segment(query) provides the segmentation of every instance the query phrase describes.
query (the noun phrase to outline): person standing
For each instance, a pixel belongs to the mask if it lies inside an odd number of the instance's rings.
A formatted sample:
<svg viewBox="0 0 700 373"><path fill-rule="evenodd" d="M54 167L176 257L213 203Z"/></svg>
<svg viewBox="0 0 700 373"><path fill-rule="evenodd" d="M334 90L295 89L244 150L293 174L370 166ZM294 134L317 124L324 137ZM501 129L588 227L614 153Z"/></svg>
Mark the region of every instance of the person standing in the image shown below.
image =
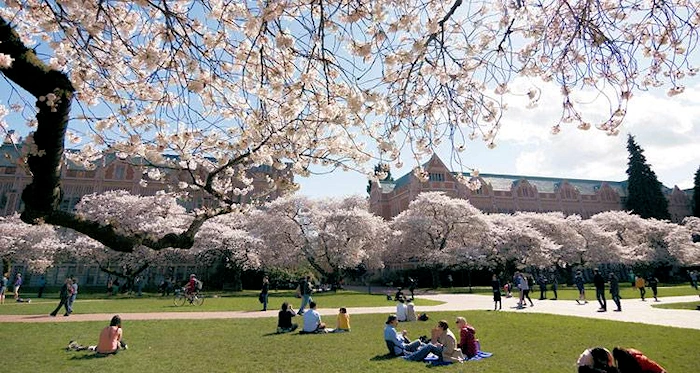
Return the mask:
<svg viewBox="0 0 700 373"><path fill-rule="evenodd" d="M14 296L15 300L19 298L19 292L21 287L23 283L23 279L21 273L17 273L15 277L14 288Z"/></svg>
<svg viewBox="0 0 700 373"><path fill-rule="evenodd" d="M141 276L137 276L135 280L135 285L137 292L137 296L140 297L142 296L143 280Z"/></svg>
<svg viewBox="0 0 700 373"><path fill-rule="evenodd" d="M8 281L9 283L8 275L7 273L3 273L1 281L0 279L0 304L4 304L5 302L5 297L7 289Z"/></svg>
<svg viewBox="0 0 700 373"><path fill-rule="evenodd" d="M499 279L498 279L496 274L493 274L491 284L493 293L494 307L494 311L497 310L497 306L498 306L498 310L502 309L502 302L500 288L501 287Z"/></svg>
<svg viewBox="0 0 700 373"><path fill-rule="evenodd" d="M605 280L598 268L594 268L594 276L593 280L596 291L596 298L600 304L600 308L597 312L606 312L607 310L606 298L604 293L605 289Z"/></svg>
<svg viewBox="0 0 700 373"><path fill-rule="evenodd" d="M71 294L72 288L72 283L71 278L67 277L64 282L64 283L60 289L59 298L60 296L60 301L58 305L54 311L50 313L50 316L55 317L62 306L66 307L65 308L65 312L64 316L70 316L69 311L68 302Z"/></svg>
<svg viewBox="0 0 700 373"><path fill-rule="evenodd" d="M263 308L262 311L266 311L267 309L268 302L269 284L269 280L268 276L264 276L263 278L261 291L260 296L261 299L263 304Z"/></svg>
<svg viewBox="0 0 700 373"><path fill-rule="evenodd" d="M70 315L73 311L73 305L77 297L78 291L78 284L77 279L76 277L72 277L71 292L70 296L68 300L67 308L68 312L66 312Z"/></svg>
<svg viewBox="0 0 700 373"><path fill-rule="evenodd" d="M580 270L576 272L576 275L574 279L574 282L579 292L579 298L576 300L577 304L581 304L581 300L582 301L586 304L588 303L585 297L585 287L584 280L582 274Z"/></svg>
<svg viewBox="0 0 700 373"><path fill-rule="evenodd" d="M538 277L537 282L540 292L540 296L539 300L543 300L547 299L546 292L546 277L541 274Z"/></svg>
<svg viewBox="0 0 700 373"><path fill-rule="evenodd" d="M302 298L302 302L301 303L300 308L296 314L301 315L304 313L304 308L310 303L311 299L312 288L310 283L311 277L307 275L305 278L300 281L300 294Z"/></svg>
<svg viewBox="0 0 700 373"><path fill-rule="evenodd" d="M615 273L610 272L609 277L609 283L610 289L609 289L612 299L618 308L614 311L618 312L622 311L621 307L620 296L619 281Z"/></svg>
<svg viewBox="0 0 700 373"><path fill-rule="evenodd" d="M449 288L452 288L453 286L453 278L451 274L448 274L447 277L448 284Z"/></svg>
<svg viewBox="0 0 700 373"><path fill-rule="evenodd" d="M414 292L417 286L417 284L415 280L411 277L408 278L409 284L409 290L411 294L411 300L415 299L414 298Z"/></svg>
<svg viewBox="0 0 700 373"><path fill-rule="evenodd" d="M645 281L643 277L639 275L638 274L635 281L635 285L639 290L642 302L643 301L645 301L645 296L646 292L645 287Z"/></svg>
<svg viewBox="0 0 700 373"><path fill-rule="evenodd" d="M45 289L46 285L46 282L45 277L43 274L40 278L39 283L38 282L39 286L37 297L37 298L41 298Z"/></svg>
<svg viewBox="0 0 700 373"><path fill-rule="evenodd" d="M655 302L659 301L657 297L658 291L658 279L654 275L650 275L647 280L647 285L651 288Z"/></svg>
<svg viewBox="0 0 700 373"><path fill-rule="evenodd" d="M691 282L691 287L693 287L696 291L698 290L697 271L693 270L694 271L690 271L689 274Z"/></svg>
<svg viewBox="0 0 700 373"><path fill-rule="evenodd" d="M556 272L552 277L552 289L554 296L555 297L551 300L557 300L558 298L557 289L558 291L558 280Z"/></svg>

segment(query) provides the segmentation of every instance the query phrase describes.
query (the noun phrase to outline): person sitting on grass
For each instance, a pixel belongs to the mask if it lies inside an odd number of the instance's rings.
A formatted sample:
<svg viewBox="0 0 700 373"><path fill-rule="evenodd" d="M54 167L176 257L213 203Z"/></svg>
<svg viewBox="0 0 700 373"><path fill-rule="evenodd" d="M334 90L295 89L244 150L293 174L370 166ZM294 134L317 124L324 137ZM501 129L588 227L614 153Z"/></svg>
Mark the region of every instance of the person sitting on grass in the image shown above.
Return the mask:
<svg viewBox="0 0 700 373"><path fill-rule="evenodd" d="M115 354L121 349L125 350L128 349L126 342L122 340L123 331L122 330L121 319L119 315L114 315L110 321L110 325L102 329L99 337L99 341L97 345L85 347L80 345L74 341L69 342L68 350L73 350L80 351L84 350L95 351L97 356L103 356Z"/></svg>
<svg viewBox="0 0 700 373"><path fill-rule="evenodd" d="M337 326L335 330L334 328L334 332L338 333L339 332L350 332L350 317L348 313L346 308L340 308L339 313L337 317Z"/></svg>
<svg viewBox="0 0 700 373"><path fill-rule="evenodd" d="M641 352L632 348L628 348L614 347L612 354L620 373L666 373L666 370L656 362L650 359Z"/></svg>
<svg viewBox="0 0 700 373"><path fill-rule="evenodd" d="M413 301L409 300L407 305L405 306L407 307L406 314L406 321L417 321L417 317L414 304Z"/></svg>
<svg viewBox="0 0 700 373"><path fill-rule="evenodd" d="M456 338L453 333L449 329L448 323L444 320L441 320L431 332L431 342L423 346L415 352L403 358L410 361L423 361L431 353L438 356L440 361L447 363L463 362L464 358L462 352L457 346Z"/></svg>
<svg viewBox="0 0 700 373"><path fill-rule="evenodd" d="M577 373L618 373L617 369L614 365L613 355L607 349L599 347L587 349L580 355L577 361Z"/></svg>
<svg viewBox="0 0 700 373"><path fill-rule="evenodd" d="M399 298L397 303L396 314L398 321L402 322L407 321L407 304L406 306L405 301L403 298Z"/></svg>
<svg viewBox="0 0 700 373"><path fill-rule="evenodd" d="M457 317L456 322L460 331L460 341L458 346L466 357L468 359L476 356L479 351L479 344L478 339L475 338L475 328L468 323L464 317Z"/></svg>
<svg viewBox="0 0 700 373"><path fill-rule="evenodd" d="M318 333L325 333L326 324L322 322L320 315L316 309L317 304L313 300L309 304L309 310L303 313L303 326L301 334Z"/></svg>
<svg viewBox="0 0 700 373"><path fill-rule="evenodd" d="M384 339L391 355L400 356L408 353L417 351L423 344L419 339L412 342L408 339L406 330L399 332L395 329L399 323L396 315L388 315L384 332Z"/></svg>
<svg viewBox="0 0 700 373"><path fill-rule="evenodd" d="M292 322L292 318L296 316L296 314L288 303L289 302L284 302L281 307L281 309L278 314L278 320L277 333L284 333L291 332L297 329L298 324Z"/></svg>

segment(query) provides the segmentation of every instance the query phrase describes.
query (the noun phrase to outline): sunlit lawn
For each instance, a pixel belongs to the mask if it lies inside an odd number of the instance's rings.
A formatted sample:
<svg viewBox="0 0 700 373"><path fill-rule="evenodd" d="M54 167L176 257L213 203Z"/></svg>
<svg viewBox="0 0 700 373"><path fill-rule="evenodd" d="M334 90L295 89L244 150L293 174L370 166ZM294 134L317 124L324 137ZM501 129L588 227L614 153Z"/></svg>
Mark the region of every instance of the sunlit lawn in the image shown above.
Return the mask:
<svg viewBox="0 0 700 373"><path fill-rule="evenodd" d="M662 286L658 287L658 298L675 296L698 295L698 291L688 285L675 285L673 286ZM557 299L568 300L573 300L578 298L578 291L574 286L569 287L560 285L557 294ZM620 284L621 297L624 299L640 298L639 290L630 286L629 282L624 282ZM446 293L469 293L469 288L461 287L456 287L452 288L442 288L435 290L435 292ZM491 294L491 287L472 287L472 293L483 294ZM591 299L595 299L595 289L592 285L585 288L587 298ZM539 298L540 294L539 288L536 284L530 291L531 299ZM548 299L552 299L555 295L551 290L551 285L548 285L546 295ZM651 289L647 287L645 297L654 298ZM609 292L608 284L606 284L606 294ZM516 289L513 293L518 293Z"/></svg>
<svg viewBox="0 0 700 373"><path fill-rule="evenodd" d="M205 293L205 300L202 306L187 305L178 308L174 305L172 296L146 295L140 298L134 296L122 295L106 299L101 295L79 294L73 309L76 314L95 313L163 312L222 311L252 311L261 310L262 306L257 299L258 292L249 291L240 293L210 294ZM394 306L395 302L387 302L385 295L372 295L349 291L339 291L335 293L317 293L312 296L317 303L319 308L363 307ZM5 305L0 305L0 314L19 314L23 315L48 314L55 308L58 303L57 294L49 294L50 298L32 299L32 303L15 303L10 297ZM285 292L274 292L270 293L268 309L279 309L283 301L287 301L296 309L300 304L300 299L296 298L290 290ZM441 302L420 299L416 299L416 306L425 306L441 304Z"/></svg>
<svg viewBox="0 0 700 373"><path fill-rule="evenodd" d="M95 358L87 352L68 352L63 349L71 339L87 345L96 342L100 329L109 322L35 323L0 323L0 344L3 348L3 371L10 372L211 372L402 372L434 372L424 364L385 358L386 349L382 336L385 314L369 315L351 315L352 329L351 333L322 335L274 334L275 320L270 318L219 320L124 321L124 337L130 349L106 358ZM407 329L412 337L427 335L437 320L444 318L452 325L456 316L465 316L476 328L484 351L494 352L493 358L435 369L446 372L532 373L551 372L574 372L576 358L584 349L593 346L613 347L617 345L636 347L667 368L669 372L695 372L700 370L700 362L694 352L700 350L700 331L638 324L549 315L474 311L459 313L455 312L433 313L429 322L402 323L399 327Z"/></svg>
<svg viewBox="0 0 700 373"><path fill-rule="evenodd" d="M658 308L671 309L677 309L698 310L700 307L700 298L698 301L690 302L677 303L659 304L655 304L652 306ZM700 317L700 312L698 312L698 317Z"/></svg>

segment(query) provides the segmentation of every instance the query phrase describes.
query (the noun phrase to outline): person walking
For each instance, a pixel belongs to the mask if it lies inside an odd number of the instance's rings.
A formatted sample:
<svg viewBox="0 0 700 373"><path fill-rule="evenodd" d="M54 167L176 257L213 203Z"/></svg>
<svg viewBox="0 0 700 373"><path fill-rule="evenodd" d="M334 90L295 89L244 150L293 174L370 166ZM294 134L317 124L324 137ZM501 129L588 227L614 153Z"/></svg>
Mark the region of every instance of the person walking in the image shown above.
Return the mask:
<svg viewBox="0 0 700 373"><path fill-rule="evenodd" d="M577 271L574 280L574 282L579 292L579 297L580 298L576 299L577 304L581 304L582 300L584 305L588 303L585 297L585 285L584 281L581 270Z"/></svg>
<svg viewBox="0 0 700 373"><path fill-rule="evenodd" d="M70 316L68 304L72 289L72 283L71 278L67 277L64 282L64 283L60 289L59 297L60 295L60 301L58 305L54 311L50 313L50 316L55 317L62 306L65 307L65 312L64 316Z"/></svg>
<svg viewBox="0 0 700 373"><path fill-rule="evenodd" d="M311 281L311 277L307 275L304 279L301 280L299 285L300 289L300 294L302 298L300 308L297 313L299 315L303 315L305 307L309 304L311 300L312 288Z"/></svg>
<svg viewBox="0 0 700 373"><path fill-rule="evenodd" d="M411 300L415 299L414 298L414 292L417 286L416 280L411 277L408 278L409 286L409 290L411 294Z"/></svg>
<svg viewBox="0 0 700 373"><path fill-rule="evenodd" d="M498 279L496 274L493 274L491 284L493 293L494 307L494 311L502 309L501 291L500 288L501 287L499 279Z"/></svg>
<svg viewBox="0 0 700 373"><path fill-rule="evenodd" d="M655 302L659 301L657 297L658 291L658 279L654 275L650 275L647 279L647 283L650 288L651 288Z"/></svg>
<svg viewBox="0 0 700 373"><path fill-rule="evenodd" d="M642 302L643 301L645 301L645 296L646 292L645 287L645 281L643 277L639 275L638 274L635 281L635 285L639 290Z"/></svg>
<svg viewBox="0 0 700 373"><path fill-rule="evenodd" d="M67 306L68 314L72 314L73 310L73 305L77 297L78 291L78 282L76 277L72 277L71 280L71 292L69 297Z"/></svg>
<svg viewBox="0 0 700 373"><path fill-rule="evenodd" d="M43 274L40 278L39 283L38 282L39 287L37 295L37 298L41 298L45 289L46 285L46 282L45 277Z"/></svg>
<svg viewBox="0 0 700 373"><path fill-rule="evenodd" d="M266 311L267 309L268 302L269 284L269 280L268 276L264 276L263 278L261 291L260 296L261 299L263 304L263 308L262 311Z"/></svg>
<svg viewBox="0 0 700 373"><path fill-rule="evenodd" d="M558 291L558 281L556 273L552 276L552 291L554 295L555 296L551 299L553 300L557 300L558 298L557 289Z"/></svg>
<svg viewBox="0 0 700 373"><path fill-rule="evenodd" d="M621 307L620 296L619 281L615 273L610 272L609 277L609 283L610 289L609 289L612 299L617 307L616 312L620 312L622 311Z"/></svg>
<svg viewBox="0 0 700 373"><path fill-rule="evenodd" d="M607 312L607 307L605 296L605 280L598 268L594 268L594 276L593 280L596 290L596 298L600 304L600 308L597 312Z"/></svg>
<svg viewBox="0 0 700 373"><path fill-rule="evenodd" d="M691 287L693 287L697 292L698 288L698 283L697 279L698 275L697 276L697 271L693 270L694 271L690 271L689 274L691 282Z"/></svg>
<svg viewBox="0 0 700 373"><path fill-rule="evenodd" d="M19 292L23 282L22 274L21 273L17 273L15 277L14 288L14 297L16 301L19 297Z"/></svg>
<svg viewBox="0 0 700 373"><path fill-rule="evenodd" d="M7 273L3 273L1 281L0 279L0 304L4 304L5 302L5 297L7 289L8 281L9 283L8 275Z"/></svg>
<svg viewBox="0 0 700 373"><path fill-rule="evenodd" d="M521 290L521 297L520 306L521 308L525 306L525 300L526 298L529 302L531 307L534 307L534 304L529 296L530 289L529 282L529 281L525 274L521 274L519 282L519 286Z"/></svg>

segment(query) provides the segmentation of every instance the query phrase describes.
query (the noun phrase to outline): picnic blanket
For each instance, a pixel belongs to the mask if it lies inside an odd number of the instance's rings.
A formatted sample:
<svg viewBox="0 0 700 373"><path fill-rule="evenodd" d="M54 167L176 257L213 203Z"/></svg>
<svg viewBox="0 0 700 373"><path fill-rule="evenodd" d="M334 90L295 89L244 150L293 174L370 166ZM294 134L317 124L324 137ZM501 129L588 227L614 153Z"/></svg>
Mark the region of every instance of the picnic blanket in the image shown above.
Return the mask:
<svg viewBox="0 0 700 373"><path fill-rule="evenodd" d="M431 353L423 360L430 363L435 366L447 365L452 364L452 362L446 361L441 361L437 355ZM479 351L475 356L469 359L465 359L465 361L476 361L490 357L494 354L492 353L481 351Z"/></svg>

